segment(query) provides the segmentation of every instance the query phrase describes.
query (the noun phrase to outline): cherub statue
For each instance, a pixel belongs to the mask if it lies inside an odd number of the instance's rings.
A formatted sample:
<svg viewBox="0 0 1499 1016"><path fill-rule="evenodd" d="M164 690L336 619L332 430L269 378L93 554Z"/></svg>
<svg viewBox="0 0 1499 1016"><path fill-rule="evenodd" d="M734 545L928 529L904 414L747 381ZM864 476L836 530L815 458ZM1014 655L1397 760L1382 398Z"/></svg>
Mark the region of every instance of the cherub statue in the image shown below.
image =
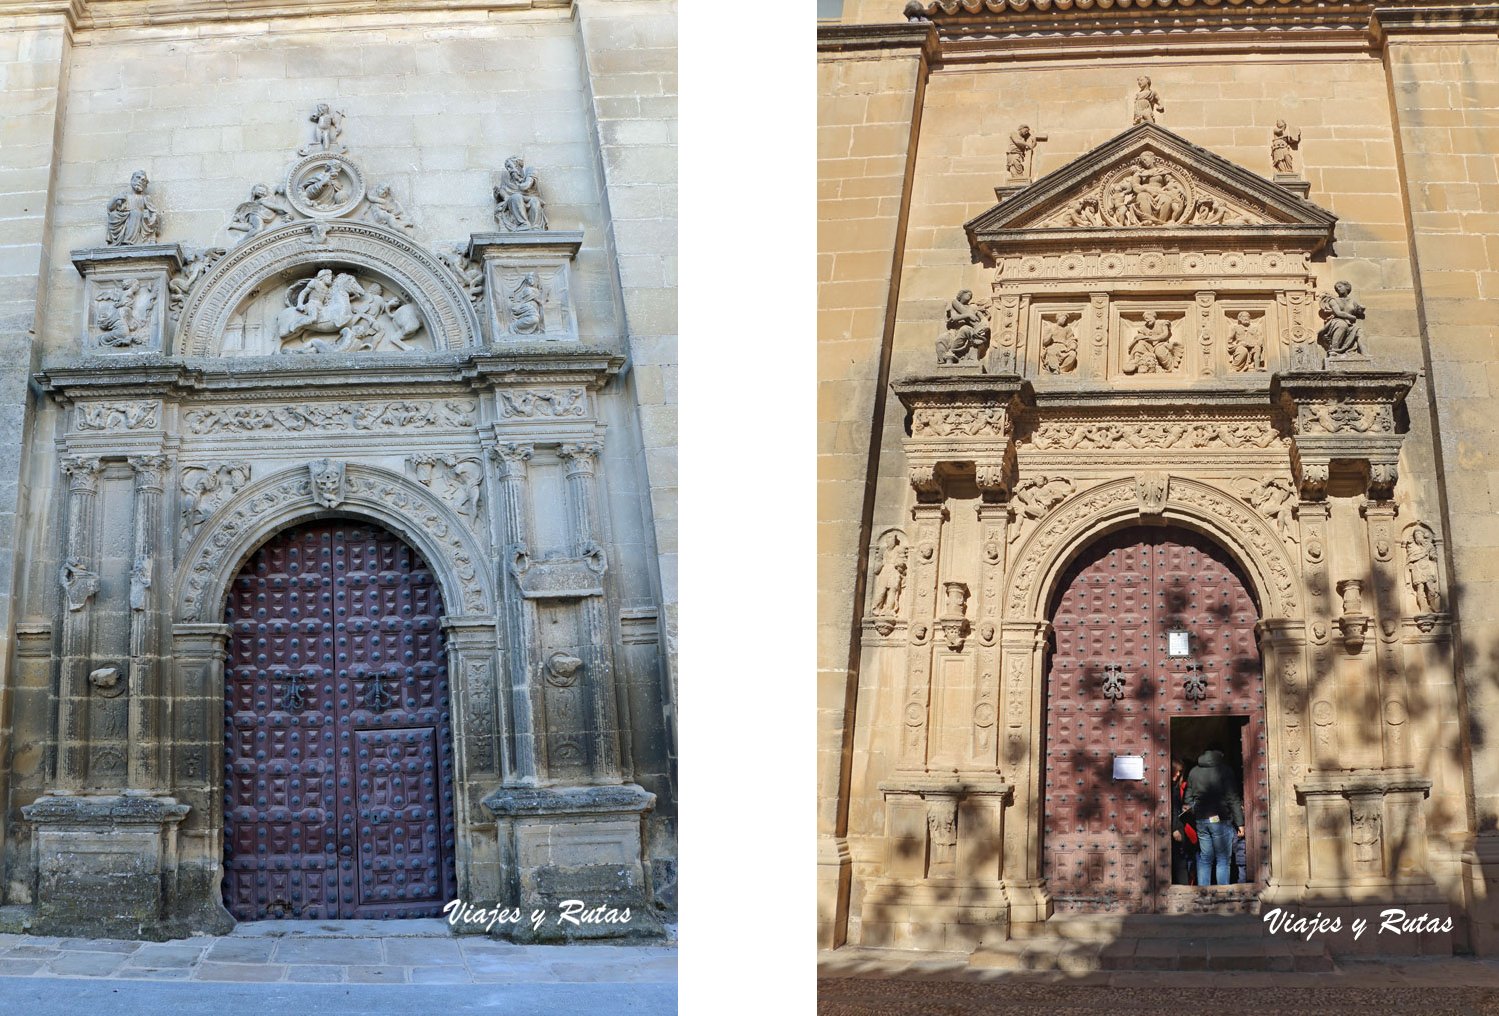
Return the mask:
<svg viewBox="0 0 1499 1016"><path fill-rule="evenodd" d="M319 101L308 118L315 126L314 142L299 149L299 154L304 156L318 150L326 152L333 151L344 152L343 146L336 145L341 134L344 112L333 109L329 103Z"/></svg>
<svg viewBox="0 0 1499 1016"><path fill-rule="evenodd" d="M1367 310L1351 296L1352 286L1346 281L1338 281L1334 287L1336 295L1324 294L1320 297L1319 314L1325 322L1317 337L1327 348L1329 355L1360 355L1364 353L1361 334L1361 323Z"/></svg>
<svg viewBox="0 0 1499 1016"><path fill-rule="evenodd" d="M258 183L252 187L250 199L238 205L227 228L230 232L242 232L245 238L251 237L280 219L292 217L291 209L277 196L272 196L270 189L266 184Z"/></svg>
<svg viewBox="0 0 1499 1016"><path fill-rule="evenodd" d="M410 221L401 205L394 196L388 183L379 183L367 193L369 204L366 216L370 221L391 229L410 231L414 230L414 224Z"/></svg>
<svg viewBox="0 0 1499 1016"><path fill-rule="evenodd" d="M1072 203L1062 214L1060 224L1064 226L1077 227L1096 227L1105 225L1099 210L1099 202L1097 196L1088 196L1079 199Z"/></svg>

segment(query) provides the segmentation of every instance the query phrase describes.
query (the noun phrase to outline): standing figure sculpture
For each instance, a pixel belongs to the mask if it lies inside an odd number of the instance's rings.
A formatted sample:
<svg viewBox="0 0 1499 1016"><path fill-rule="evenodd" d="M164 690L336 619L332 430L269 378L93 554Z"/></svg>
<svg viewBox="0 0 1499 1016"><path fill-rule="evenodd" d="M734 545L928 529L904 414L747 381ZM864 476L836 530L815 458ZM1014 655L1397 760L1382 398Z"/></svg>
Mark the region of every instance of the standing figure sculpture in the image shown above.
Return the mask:
<svg viewBox="0 0 1499 1016"><path fill-rule="evenodd" d="M1041 365L1046 372L1053 374L1071 373L1076 369L1078 361L1077 356L1078 341L1076 333L1076 325L1072 323L1072 316L1066 313L1057 313L1053 321L1042 320Z"/></svg>
<svg viewBox="0 0 1499 1016"><path fill-rule="evenodd" d="M548 226L543 201L539 195L539 179L536 171L526 168L521 157L513 156L506 160L500 181L492 188L497 205L494 219L503 231L516 231L546 230Z"/></svg>
<svg viewBox="0 0 1499 1016"><path fill-rule="evenodd" d="M1164 111L1164 107L1152 86L1151 79L1147 76L1140 76L1137 80L1137 90L1133 102L1133 125L1147 122L1155 124L1155 113Z"/></svg>
<svg viewBox="0 0 1499 1016"><path fill-rule="evenodd" d="M1277 120L1272 136L1271 147L1271 159L1276 174L1294 174L1294 150L1298 149L1301 139L1300 132L1289 128L1284 120Z"/></svg>
<svg viewBox="0 0 1499 1016"><path fill-rule="evenodd" d="M544 333L543 303L544 295L537 276L534 271L525 273L507 298L507 306L513 330L514 334L531 335Z"/></svg>
<svg viewBox="0 0 1499 1016"><path fill-rule="evenodd" d="M983 311L988 304L980 303L974 306L972 292L966 289L959 292L945 309L947 334L936 342L938 364L954 364L960 362L971 349L978 360L982 360L990 339L990 330L984 320Z"/></svg>
<svg viewBox="0 0 1499 1016"><path fill-rule="evenodd" d="M874 598L870 613L876 616L894 616L899 613L901 596L908 566L906 547L896 542L886 550L876 572Z"/></svg>
<svg viewBox="0 0 1499 1016"><path fill-rule="evenodd" d="M131 177L129 190L118 195L111 200L107 208L107 245L114 246L148 244L158 242L160 222L159 213L147 193L149 180L145 170L136 170Z"/></svg>
<svg viewBox="0 0 1499 1016"><path fill-rule="evenodd" d="M1442 599L1439 591L1434 542L1431 533L1420 523L1410 529L1405 542L1407 578L1415 599L1417 611L1421 613L1436 613L1442 609Z"/></svg>
<svg viewBox="0 0 1499 1016"><path fill-rule="evenodd" d="M1027 165L1038 143L1048 140L1046 135L1033 135L1030 126L1022 124L1009 138L1009 146L1007 152L1007 167L1009 175L1012 179L1021 179L1028 178Z"/></svg>
<svg viewBox="0 0 1499 1016"><path fill-rule="evenodd" d="M1365 317L1366 309L1351 296L1352 284L1341 280L1334 286L1336 295L1324 294L1320 297L1319 314L1325 323L1318 333L1318 339L1327 347L1328 355L1364 355L1360 323Z"/></svg>

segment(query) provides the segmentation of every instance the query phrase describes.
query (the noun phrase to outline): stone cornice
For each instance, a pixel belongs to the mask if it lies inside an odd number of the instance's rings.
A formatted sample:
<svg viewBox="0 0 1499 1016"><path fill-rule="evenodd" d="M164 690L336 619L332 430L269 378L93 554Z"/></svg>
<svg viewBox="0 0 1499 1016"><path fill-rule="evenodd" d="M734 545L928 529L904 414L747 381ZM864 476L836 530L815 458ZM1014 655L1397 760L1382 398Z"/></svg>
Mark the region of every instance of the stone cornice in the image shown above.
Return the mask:
<svg viewBox="0 0 1499 1016"><path fill-rule="evenodd" d="M556 344L475 350L462 354L430 354L396 359L330 355L323 363L308 362L311 358L268 357L175 359L156 356L79 358L50 364L34 376L39 388L64 404L83 398L146 396L213 399L231 395L237 398L285 400L289 385L308 395L343 395L365 397L441 396L442 392L478 391L522 383L571 383L600 388L623 369L625 357L614 350L591 347L560 350Z"/></svg>
<svg viewBox="0 0 1499 1016"><path fill-rule="evenodd" d="M1371 32L1376 42L1382 44L1391 33L1437 33L1472 32L1499 33L1499 3L1449 4L1440 5L1404 6L1376 6L1371 15Z"/></svg>
<svg viewBox="0 0 1499 1016"><path fill-rule="evenodd" d="M841 53L874 50L907 50L933 55L936 43L936 32L932 25L919 23L893 24L824 24L817 27L817 46L819 53Z"/></svg>
<svg viewBox="0 0 1499 1016"><path fill-rule="evenodd" d="M63 14L74 28L87 29L230 23L242 21L371 14L385 16L424 12L445 13L468 11L481 13L522 12L546 9L571 10L573 0L174 0L168 4L155 0L0 0L0 18Z"/></svg>

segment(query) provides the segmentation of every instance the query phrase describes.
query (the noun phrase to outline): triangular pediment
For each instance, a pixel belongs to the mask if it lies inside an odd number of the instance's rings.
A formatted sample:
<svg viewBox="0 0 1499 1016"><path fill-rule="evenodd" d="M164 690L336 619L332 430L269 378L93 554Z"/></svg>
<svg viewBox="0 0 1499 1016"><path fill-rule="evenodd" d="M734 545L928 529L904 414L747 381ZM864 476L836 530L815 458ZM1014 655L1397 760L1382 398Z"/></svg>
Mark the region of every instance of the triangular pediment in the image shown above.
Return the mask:
<svg viewBox="0 0 1499 1016"><path fill-rule="evenodd" d="M1315 253L1331 242L1337 217L1284 187L1190 142L1157 124L1142 122L1076 160L1007 196L1000 204L965 224L972 246L991 257L1021 247L1075 243L1108 246L1151 244L1185 247L1218 241L1244 247L1267 246Z"/></svg>

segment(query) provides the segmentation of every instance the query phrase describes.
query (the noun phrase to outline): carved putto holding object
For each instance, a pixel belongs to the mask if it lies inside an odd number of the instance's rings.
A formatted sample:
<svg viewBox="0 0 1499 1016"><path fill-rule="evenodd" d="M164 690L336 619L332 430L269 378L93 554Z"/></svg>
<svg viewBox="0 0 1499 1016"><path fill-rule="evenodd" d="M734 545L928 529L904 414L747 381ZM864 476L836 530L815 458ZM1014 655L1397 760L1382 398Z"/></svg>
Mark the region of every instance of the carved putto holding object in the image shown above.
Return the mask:
<svg viewBox="0 0 1499 1016"><path fill-rule="evenodd" d="M137 170L131 176L129 189L113 198L108 204L106 241L109 246L120 246L158 243L161 216L148 194L149 179L145 170Z"/></svg>
<svg viewBox="0 0 1499 1016"><path fill-rule="evenodd" d="M314 124L314 140L297 151L299 155L306 156L316 151L344 153L348 150L338 143L345 115L343 111L334 110L328 102L319 102L307 119Z"/></svg>
<svg viewBox="0 0 1499 1016"><path fill-rule="evenodd" d="M399 231L413 231L415 226L393 194L388 183L378 183L367 193L368 207L365 218L376 224Z"/></svg>
<svg viewBox="0 0 1499 1016"><path fill-rule="evenodd" d="M945 311L947 333L936 341L937 360L939 364L956 364L963 360L971 350L975 359L982 361L990 339L990 329L982 313L989 305L982 301L975 304L972 291L964 289L958 292Z"/></svg>
<svg viewBox="0 0 1499 1016"><path fill-rule="evenodd" d="M539 194L539 177L535 170L526 168L521 157L513 156L505 161L503 172L493 191L496 202L495 220L501 230L510 232L546 230L548 226L543 201Z"/></svg>
<svg viewBox="0 0 1499 1016"><path fill-rule="evenodd" d="M279 195L273 197L269 187L263 183L257 183L252 187L249 200L238 205L227 228L231 232L243 233L242 239L247 239L281 220L292 218L292 211Z"/></svg>

